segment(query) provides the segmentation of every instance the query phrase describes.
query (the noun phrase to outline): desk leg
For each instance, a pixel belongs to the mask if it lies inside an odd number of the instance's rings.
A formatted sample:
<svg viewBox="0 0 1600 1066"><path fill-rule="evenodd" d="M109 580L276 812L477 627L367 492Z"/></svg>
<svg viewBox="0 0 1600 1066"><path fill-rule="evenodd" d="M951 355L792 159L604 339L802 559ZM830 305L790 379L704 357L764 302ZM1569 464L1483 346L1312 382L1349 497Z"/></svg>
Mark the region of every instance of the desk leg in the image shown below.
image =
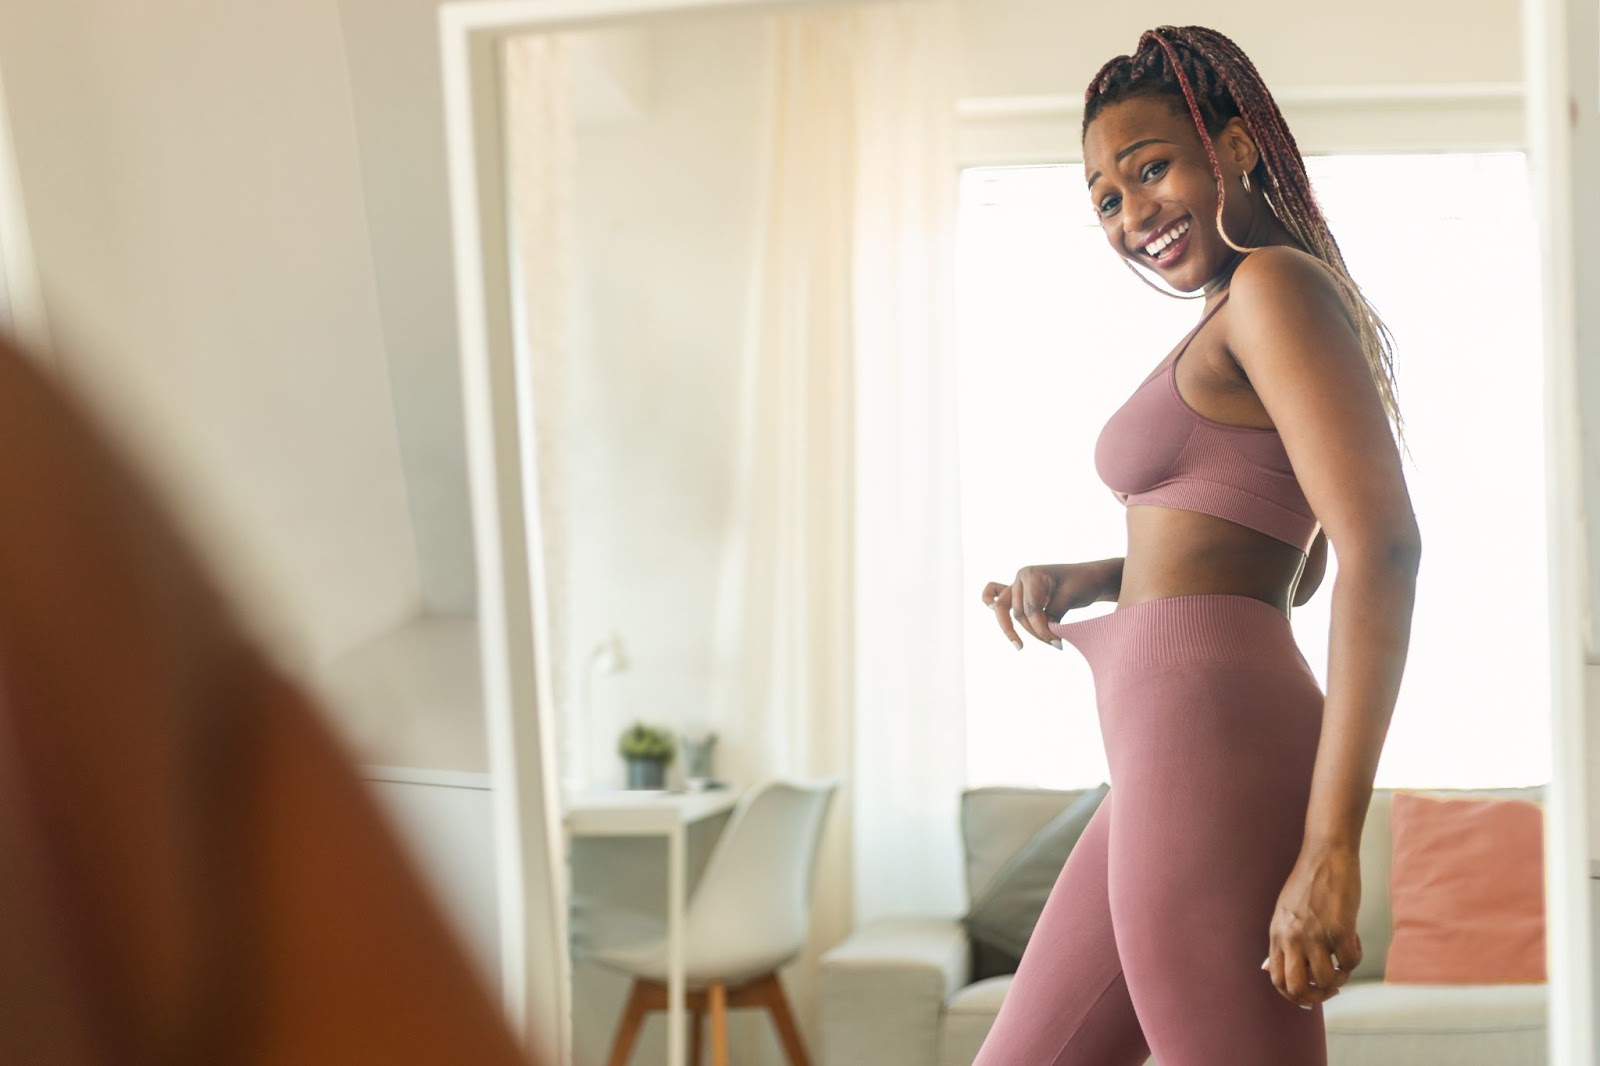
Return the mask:
<svg viewBox="0 0 1600 1066"><path fill-rule="evenodd" d="M684 939L686 883L686 834L682 822L674 825L669 835L668 924L668 1066L685 1066L686 1019L685 998L685 946Z"/></svg>

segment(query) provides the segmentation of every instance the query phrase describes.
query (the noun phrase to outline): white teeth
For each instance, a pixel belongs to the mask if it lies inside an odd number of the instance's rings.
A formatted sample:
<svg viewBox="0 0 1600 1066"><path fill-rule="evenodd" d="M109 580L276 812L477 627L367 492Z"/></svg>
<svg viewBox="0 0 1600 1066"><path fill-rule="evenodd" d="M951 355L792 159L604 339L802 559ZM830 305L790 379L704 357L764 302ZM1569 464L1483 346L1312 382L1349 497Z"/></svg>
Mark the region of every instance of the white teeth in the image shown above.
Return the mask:
<svg viewBox="0 0 1600 1066"><path fill-rule="evenodd" d="M1156 240L1145 246L1144 250L1152 256L1156 256L1170 244L1189 230L1189 220L1185 220L1175 228Z"/></svg>

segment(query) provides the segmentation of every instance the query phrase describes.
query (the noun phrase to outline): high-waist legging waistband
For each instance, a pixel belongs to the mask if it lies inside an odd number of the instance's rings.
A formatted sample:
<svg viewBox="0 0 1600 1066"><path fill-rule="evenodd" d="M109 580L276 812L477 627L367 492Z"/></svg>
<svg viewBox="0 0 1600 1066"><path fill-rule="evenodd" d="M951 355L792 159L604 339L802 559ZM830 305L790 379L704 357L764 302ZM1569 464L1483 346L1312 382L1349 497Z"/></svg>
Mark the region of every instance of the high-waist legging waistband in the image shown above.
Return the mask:
<svg viewBox="0 0 1600 1066"><path fill-rule="evenodd" d="M1050 623L1048 629L1080 650L1098 672L1192 662L1225 663L1249 666L1291 665L1309 671L1295 639L1289 618L1272 604L1243 594L1199 593L1140 601L1094 617Z"/></svg>

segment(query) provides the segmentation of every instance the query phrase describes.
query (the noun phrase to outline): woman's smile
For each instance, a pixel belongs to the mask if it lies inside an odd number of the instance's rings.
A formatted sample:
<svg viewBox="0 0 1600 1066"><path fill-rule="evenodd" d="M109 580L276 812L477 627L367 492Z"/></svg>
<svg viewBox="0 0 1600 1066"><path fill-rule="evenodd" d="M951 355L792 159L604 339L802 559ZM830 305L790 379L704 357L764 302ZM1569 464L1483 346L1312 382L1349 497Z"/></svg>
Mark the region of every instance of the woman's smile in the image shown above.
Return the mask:
<svg viewBox="0 0 1600 1066"><path fill-rule="evenodd" d="M1144 247L1139 248L1140 255L1152 261L1159 269L1167 270L1181 258L1188 248L1193 231L1192 222L1186 220L1181 227L1181 235L1174 240L1170 240L1153 255Z"/></svg>

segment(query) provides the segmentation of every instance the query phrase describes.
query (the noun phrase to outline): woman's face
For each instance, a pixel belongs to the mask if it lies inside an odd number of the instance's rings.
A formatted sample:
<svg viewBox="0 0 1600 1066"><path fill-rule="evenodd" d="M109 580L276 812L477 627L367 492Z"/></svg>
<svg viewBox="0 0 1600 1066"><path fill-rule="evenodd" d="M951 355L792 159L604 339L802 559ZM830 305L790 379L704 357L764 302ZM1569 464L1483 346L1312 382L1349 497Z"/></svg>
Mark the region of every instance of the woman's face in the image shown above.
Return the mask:
<svg viewBox="0 0 1600 1066"><path fill-rule="evenodd" d="M1097 115L1083 137L1084 157L1090 202L1113 249L1138 264L1157 271L1168 284L1181 291L1198 291L1237 254L1216 231L1217 186L1206 152L1191 118L1162 97L1140 96L1111 105ZM1212 140L1224 177L1223 225L1234 242L1246 244L1255 208L1246 198L1262 196L1259 189L1246 195L1237 178L1258 159L1240 120L1235 118ZM1147 246L1174 233L1180 234L1152 255Z"/></svg>

